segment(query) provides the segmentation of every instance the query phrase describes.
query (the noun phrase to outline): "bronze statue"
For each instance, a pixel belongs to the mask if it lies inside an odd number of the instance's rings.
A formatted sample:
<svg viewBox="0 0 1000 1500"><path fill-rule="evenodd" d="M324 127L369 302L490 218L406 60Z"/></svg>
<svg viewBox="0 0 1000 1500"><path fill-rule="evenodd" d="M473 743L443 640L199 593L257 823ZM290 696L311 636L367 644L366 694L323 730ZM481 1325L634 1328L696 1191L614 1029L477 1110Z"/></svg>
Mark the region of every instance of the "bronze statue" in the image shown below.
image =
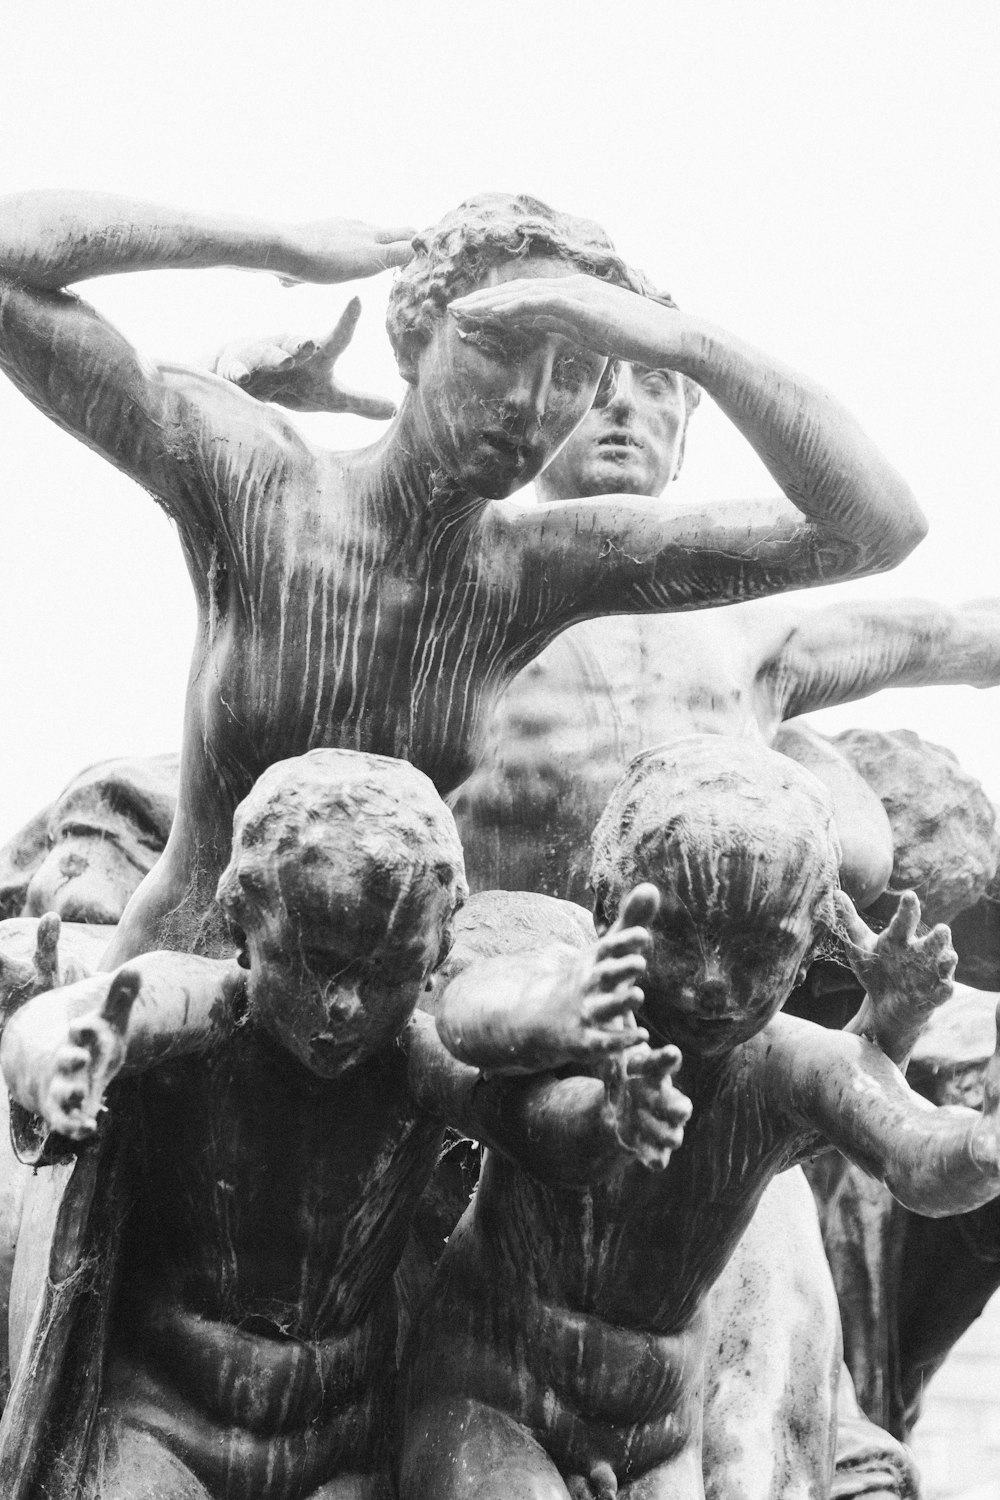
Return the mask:
<svg viewBox="0 0 1000 1500"><path fill-rule="evenodd" d="M616 790L595 834L593 876L599 922L624 922L634 961L642 956L632 923L645 918L651 937L648 966L635 968L645 996L635 1048L595 1063L592 1078L560 1078L570 1107L541 1129L529 1168L489 1151L477 1195L445 1250L429 1299L411 1333L406 1364L402 1499L509 1496L605 1499L701 1494L700 1409L706 1330L706 1297L773 1176L826 1141L854 1155L920 1213L941 1214L967 1210L1000 1194L995 1060L987 1110L926 1110L882 1051L864 1039L777 1014L818 940L837 926L837 848L830 801L816 780L784 757L747 741L692 735L637 758ZM469 994L459 978L440 1001L438 1029L455 1054L496 1074L520 1065L505 1035L505 1018L517 1012L500 967ZM627 1126L649 1106L643 1093L623 1113L622 1094L669 1055L674 1119L681 1088L693 1106L680 1151L662 1123L660 1160L636 1150ZM555 994L535 997L533 1066L558 1070L579 1057L590 1013ZM918 1023L887 974L878 1008L890 1033ZM923 950L930 994L938 987L941 944Z"/></svg>
<svg viewBox="0 0 1000 1500"><path fill-rule="evenodd" d="M409 247L410 232L338 222L295 227L176 213L98 195L32 194L6 200L0 243L0 364L37 406L148 488L177 523L198 602L199 622L187 704L178 813L166 852L129 908L109 962L160 945L219 952L223 932L212 894L228 855L232 810L269 763L320 745L356 748L408 758L448 792L472 770L485 717L502 687L563 628L611 611L687 610L892 567L919 541L926 527L905 485L830 395L714 326L645 295L598 228L529 199L493 195L471 200ZM121 271L223 264L270 270L283 278L332 283L400 264L387 323L408 392L394 425L374 446L348 454L315 449L282 415L214 376L141 360L115 329L64 288L83 279ZM707 507L674 517L644 500L618 497L527 507L506 498L536 476L614 378L609 359L677 369L707 390L759 453L791 501Z"/></svg>
<svg viewBox="0 0 1000 1500"><path fill-rule="evenodd" d="M354 752L323 750L271 767L240 807L218 897L239 947L238 962L162 951L26 1001L7 1024L0 1047L4 1073L15 1098L68 1142L93 1138L106 1089L117 1150L85 1158L100 1163L93 1218L73 1259L83 1267L66 1287L55 1274L66 1262L66 1244L54 1246L43 1320L0 1427L0 1481L6 1499L134 1500L140 1495L189 1500L247 1492L263 1500L390 1496L396 1315L392 1284L416 1201L434 1166L446 1118L521 1159L531 1157L544 1102L534 1079L520 1091L501 1079L492 1085L448 1054L417 1000L448 953L465 884L455 824L426 777L405 763ZM616 956L629 939L612 932L588 954L573 953L576 1000L592 1007L596 1042L607 1051L626 1045L608 1029L634 1004L633 968ZM522 1015L564 976L529 961ZM470 986L472 944L447 975ZM633 1124L637 1143L654 1131L641 1120Z"/></svg>
<svg viewBox="0 0 1000 1500"><path fill-rule="evenodd" d="M680 735L698 731L756 738L799 760L823 780L833 796L843 856L841 883L857 903L865 907L884 889L892 867L892 838L882 807L837 747L787 718L891 688L962 682L984 687L1000 684L1000 603L993 598L954 608L917 600L832 603L819 608L775 602L748 603L697 615L624 616L581 624L564 633L518 676L499 701L486 735L486 756L453 800L472 889L508 888L542 891L588 903L589 836L617 778L635 753ZM590 412L534 485L544 504L623 491L659 497L679 471L695 402L692 385L673 370L623 364L612 400ZM675 510L665 495L664 515Z"/></svg>

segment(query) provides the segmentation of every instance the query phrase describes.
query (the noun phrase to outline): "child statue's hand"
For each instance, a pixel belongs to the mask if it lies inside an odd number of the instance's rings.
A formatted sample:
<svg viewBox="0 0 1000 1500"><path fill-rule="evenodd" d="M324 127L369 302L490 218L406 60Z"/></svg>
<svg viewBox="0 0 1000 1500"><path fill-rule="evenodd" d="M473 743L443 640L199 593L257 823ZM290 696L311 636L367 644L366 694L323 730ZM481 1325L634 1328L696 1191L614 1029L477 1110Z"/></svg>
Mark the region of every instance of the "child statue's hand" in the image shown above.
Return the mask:
<svg viewBox="0 0 1000 1500"><path fill-rule="evenodd" d="M39 1109L51 1129L73 1140L82 1140L95 1133L105 1091L124 1063L126 1054L125 1039L130 1013L141 983L138 973L126 969L113 976L102 1006L77 1018L69 1025L69 1040L57 1048L53 1056L51 1075L39 1094Z"/></svg>
<svg viewBox="0 0 1000 1500"><path fill-rule="evenodd" d="M541 995L530 1000L534 1015L524 1027L536 1033L550 1064L594 1062L649 1039L645 1029L636 1025L633 1012L643 1004L644 996L639 982L646 969L645 953L651 941L647 927L660 904L656 887L647 884L636 887L623 901L617 920L599 939L592 950Z"/></svg>
<svg viewBox="0 0 1000 1500"><path fill-rule="evenodd" d="M60 954L61 920L55 912L48 912L39 920L35 937L35 949L30 961L12 957L8 954L0 953L0 1017L7 1015L34 996L87 977L80 962L72 957L64 960Z"/></svg>
<svg viewBox="0 0 1000 1500"><path fill-rule="evenodd" d="M936 1008L952 997L957 955L952 945L949 927L940 923L923 937L916 936L921 910L915 893L904 891L892 919L882 934L876 935L857 913L849 898L841 892L839 903L848 961L867 993L872 1008L877 1039L884 1049L891 1052L890 1040L904 1025L908 1033L925 1023Z"/></svg>
<svg viewBox="0 0 1000 1500"><path fill-rule="evenodd" d="M332 332L319 341L292 334L277 334L260 339L229 344L214 358L213 371L257 400L276 403L294 411L348 413L380 420L390 419L397 411L393 402L354 390L338 381L333 368L350 343L361 313L361 301L356 297L349 302Z"/></svg>
<svg viewBox="0 0 1000 1500"><path fill-rule="evenodd" d="M608 1115L619 1142L646 1167L661 1170L668 1166L671 1154L682 1145L684 1128L691 1114L691 1101L674 1085L673 1076L681 1061L681 1054L674 1045L653 1049L643 1043L631 1047L607 1064L605 1075Z"/></svg>

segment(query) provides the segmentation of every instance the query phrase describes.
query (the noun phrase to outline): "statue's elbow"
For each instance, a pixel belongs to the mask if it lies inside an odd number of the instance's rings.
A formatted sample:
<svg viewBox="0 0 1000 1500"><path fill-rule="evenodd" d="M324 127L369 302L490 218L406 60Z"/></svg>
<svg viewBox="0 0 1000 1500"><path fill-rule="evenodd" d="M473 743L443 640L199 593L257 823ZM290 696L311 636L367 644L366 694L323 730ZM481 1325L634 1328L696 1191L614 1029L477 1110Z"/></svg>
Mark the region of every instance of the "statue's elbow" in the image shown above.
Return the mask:
<svg viewBox="0 0 1000 1500"><path fill-rule="evenodd" d="M929 528L927 519L908 486L900 480L897 493L894 497L894 508L897 513L896 519L880 551L877 570L882 571L896 567L926 538Z"/></svg>

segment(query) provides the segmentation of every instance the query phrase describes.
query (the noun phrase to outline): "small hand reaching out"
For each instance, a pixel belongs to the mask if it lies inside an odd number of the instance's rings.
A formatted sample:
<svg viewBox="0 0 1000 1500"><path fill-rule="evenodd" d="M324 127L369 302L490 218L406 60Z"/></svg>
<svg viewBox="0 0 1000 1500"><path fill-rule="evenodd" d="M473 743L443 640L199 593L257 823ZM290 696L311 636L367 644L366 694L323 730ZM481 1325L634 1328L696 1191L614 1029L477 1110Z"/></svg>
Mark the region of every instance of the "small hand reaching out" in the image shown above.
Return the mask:
<svg viewBox="0 0 1000 1500"><path fill-rule="evenodd" d="M361 312L361 301L355 297L348 303L334 329L320 342L293 334L277 334L249 342L237 342L226 346L213 361L213 371L259 401L277 403L293 411L347 413L385 421L395 415L395 404L383 398L353 390L337 379L333 368L352 340Z"/></svg>
<svg viewBox="0 0 1000 1500"><path fill-rule="evenodd" d="M605 1076L608 1116L619 1142L647 1168L662 1170L667 1166L673 1152L681 1146L685 1126L691 1115L691 1102L672 1081L682 1055L674 1045L653 1049L644 1043L631 1047L608 1063Z"/></svg>
<svg viewBox="0 0 1000 1500"><path fill-rule="evenodd" d="M660 900L655 887L647 884L635 888L623 902L617 920L587 953L568 969L564 967L554 981L545 982L528 999L529 1012L523 1023L528 1052L538 1045L547 1067L598 1061L648 1039L647 1031L636 1024L634 1013L645 1000L639 983L646 970L645 952L651 942L646 924L654 918Z"/></svg>
<svg viewBox="0 0 1000 1500"><path fill-rule="evenodd" d="M881 934L876 935L859 916L847 895L839 894L839 907L846 953L852 968L867 993L876 1041L889 1056L908 1052L932 1013L954 994L954 976L957 960L948 926L939 923L921 938L916 935L921 910L915 893L904 891L890 923Z"/></svg>
<svg viewBox="0 0 1000 1500"><path fill-rule="evenodd" d="M124 969L113 977L102 1006L70 1022L68 1040L56 1049L52 1059L51 1075L39 1094L39 1110L52 1130L73 1140L82 1140L95 1133L106 1089L123 1066L126 1055L125 1039L131 1010L141 984L140 976L133 970Z"/></svg>

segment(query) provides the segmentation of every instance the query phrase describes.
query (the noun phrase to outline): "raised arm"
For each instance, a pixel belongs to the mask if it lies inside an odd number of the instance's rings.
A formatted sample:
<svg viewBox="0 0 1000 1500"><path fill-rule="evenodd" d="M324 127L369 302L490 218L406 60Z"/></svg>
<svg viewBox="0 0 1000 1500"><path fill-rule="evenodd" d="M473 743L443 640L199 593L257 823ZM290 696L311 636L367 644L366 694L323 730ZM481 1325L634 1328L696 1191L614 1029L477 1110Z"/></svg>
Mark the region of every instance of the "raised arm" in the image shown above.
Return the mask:
<svg viewBox="0 0 1000 1500"><path fill-rule="evenodd" d="M121 1070L140 1071L178 1054L202 1049L227 1034L237 1018L244 976L235 962L222 962L174 952L147 953L118 971L97 974L66 987L36 995L17 1010L4 1029L0 1045L0 1064L9 1092L24 1107L43 1116L52 1129L81 1140L96 1129L96 1113L108 1084Z"/></svg>
<svg viewBox="0 0 1000 1500"><path fill-rule="evenodd" d="M983 1114L961 1107L935 1107L910 1090L896 1066L867 1040L782 1016L764 1064L766 1097L808 1130L817 1133L872 1176L884 1182L900 1203L931 1218L966 1212L1000 1196L1000 1143L997 1118L1000 1101L1000 1058L993 1056L987 1078Z"/></svg>
<svg viewBox="0 0 1000 1500"><path fill-rule="evenodd" d="M253 479L272 484L297 447L294 429L272 412L264 411L220 379L142 360L126 340L92 309L60 289L82 279L129 271L230 266L272 271L285 279L335 282L403 263L409 252L405 229L379 230L346 220L286 229L246 219L187 214L112 197L71 193L34 193L0 201L0 366L20 389L51 418L149 488L190 533L206 526L218 496Z"/></svg>
<svg viewBox="0 0 1000 1500"><path fill-rule="evenodd" d="M786 496L786 502L695 507L683 514L656 501L613 498L562 502L518 511L508 503L503 512L530 542L561 609L577 607L580 614L697 608L880 571L897 565L925 534L926 524L908 489L846 410L822 388L721 329L652 300L581 274L563 278L515 280L456 299L450 310L465 326L516 325L557 333L595 351L653 368L667 367L689 376L706 390L752 445Z"/></svg>
<svg viewBox="0 0 1000 1500"><path fill-rule="evenodd" d="M778 714L783 718L859 699L886 688L962 684L983 688L1000 685L1000 598L987 598L952 607L921 600L893 600L835 604L801 615L774 656L764 666L759 678L770 687Z"/></svg>

